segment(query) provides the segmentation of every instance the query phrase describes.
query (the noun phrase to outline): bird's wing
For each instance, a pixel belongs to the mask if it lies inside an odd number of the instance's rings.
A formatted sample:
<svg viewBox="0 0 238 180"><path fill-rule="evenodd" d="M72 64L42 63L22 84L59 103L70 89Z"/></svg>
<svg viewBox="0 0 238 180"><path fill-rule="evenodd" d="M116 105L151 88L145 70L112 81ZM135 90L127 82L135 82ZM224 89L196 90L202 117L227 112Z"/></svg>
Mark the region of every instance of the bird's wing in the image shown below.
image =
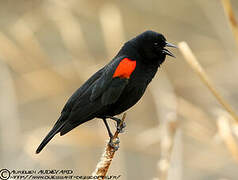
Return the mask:
<svg viewBox="0 0 238 180"><path fill-rule="evenodd" d="M68 118L67 117L67 122L64 126L60 131L60 136L65 134L77 126L95 117L94 114L100 111L104 106L112 104L116 102L125 88L128 83L131 74L134 70L136 65L135 62L127 58L119 57L110 62L109 64L104 67L103 72L87 89L74 103Z"/></svg>
<svg viewBox="0 0 238 180"><path fill-rule="evenodd" d="M107 105L115 103L120 96L123 91L125 87L129 81L131 75L135 69L136 65L136 61L125 58L119 57L106 66L104 70L104 72L101 77L96 80L92 88L92 92L90 98L91 101L93 101L100 97L101 97L101 101L103 105Z"/></svg>
<svg viewBox="0 0 238 180"><path fill-rule="evenodd" d="M101 100L102 105L104 105L104 106L112 104L116 102L122 93L124 89L128 83L129 80L125 78L121 78L117 77L118 78L114 78L111 82L110 85L102 95Z"/></svg>

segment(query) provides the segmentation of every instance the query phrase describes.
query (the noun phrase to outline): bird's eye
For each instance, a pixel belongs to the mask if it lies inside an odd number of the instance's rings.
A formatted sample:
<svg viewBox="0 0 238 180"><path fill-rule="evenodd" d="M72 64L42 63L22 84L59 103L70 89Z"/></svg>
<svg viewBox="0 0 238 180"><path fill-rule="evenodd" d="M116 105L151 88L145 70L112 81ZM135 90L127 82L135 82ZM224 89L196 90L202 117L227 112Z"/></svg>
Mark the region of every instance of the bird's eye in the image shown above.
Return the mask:
<svg viewBox="0 0 238 180"><path fill-rule="evenodd" d="M154 46L158 46L158 43L156 42L155 41Z"/></svg>

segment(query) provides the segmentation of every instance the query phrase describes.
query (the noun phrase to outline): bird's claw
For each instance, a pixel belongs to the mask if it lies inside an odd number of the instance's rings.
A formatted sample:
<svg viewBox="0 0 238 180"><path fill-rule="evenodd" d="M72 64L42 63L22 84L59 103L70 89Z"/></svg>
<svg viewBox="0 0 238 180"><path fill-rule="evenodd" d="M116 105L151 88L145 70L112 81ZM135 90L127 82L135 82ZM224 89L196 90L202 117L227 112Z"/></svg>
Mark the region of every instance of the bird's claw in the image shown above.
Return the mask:
<svg viewBox="0 0 238 180"><path fill-rule="evenodd" d="M119 145L120 141L118 137L116 138L110 138L110 139L109 143L108 143L110 147L112 147L114 151L117 151L119 149Z"/></svg>
<svg viewBox="0 0 238 180"><path fill-rule="evenodd" d="M126 123L124 121L120 126L120 122L118 125L117 123L117 132L120 133L124 133L125 131Z"/></svg>

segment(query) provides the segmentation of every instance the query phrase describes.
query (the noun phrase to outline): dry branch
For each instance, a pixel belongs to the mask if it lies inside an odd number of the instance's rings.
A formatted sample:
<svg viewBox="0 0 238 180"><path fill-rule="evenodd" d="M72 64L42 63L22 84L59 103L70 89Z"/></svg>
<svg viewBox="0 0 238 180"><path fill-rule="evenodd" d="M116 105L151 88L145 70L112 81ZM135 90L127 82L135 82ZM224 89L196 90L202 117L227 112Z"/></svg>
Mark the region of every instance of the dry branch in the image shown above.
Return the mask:
<svg viewBox="0 0 238 180"><path fill-rule="evenodd" d="M229 22L231 28L235 38L237 45L238 47L238 24L233 11L232 8L232 6L230 0L221 0L224 10Z"/></svg>
<svg viewBox="0 0 238 180"><path fill-rule="evenodd" d="M238 161L238 147L235 138L233 137L231 127L229 123L229 119L226 116L222 115L221 117L220 115L217 121L217 125L219 134L221 138L224 142L231 154L234 159L234 160Z"/></svg>
<svg viewBox="0 0 238 180"><path fill-rule="evenodd" d="M182 141L179 131L180 133L179 120L178 122L177 111L178 108L177 103L177 98L174 89L173 85L167 76L166 72L160 70L160 75L159 79L155 79L153 83L150 86L150 91L152 95L156 110L156 115L158 118L158 126L145 133L141 134L137 139L143 140L148 142L141 142L142 146L160 142L160 157L157 165L158 171L158 180L168 180L175 179L179 180L182 179L182 153L180 148L182 145ZM163 85L163 88L158 91L160 85ZM147 137L142 138L143 134Z"/></svg>
<svg viewBox="0 0 238 180"><path fill-rule="evenodd" d="M163 133L163 137L161 141L161 150L160 148L161 153L161 157L158 163L159 175L159 179L162 180L168 180L169 174L170 169L171 171L172 161L176 161L172 159L172 155L174 151L175 138L177 130L178 130L178 124L177 119L174 119L167 122L163 123L164 128L163 126L164 131ZM180 179L178 176L177 179Z"/></svg>
<svg viewBox="0 0 238 180"><path fill-rule="evenodd" d="M186 42L180 42L179 45L178 45L181 52L185 58L186 61L199 76L204 84L206 85L216 98L222 106L226 109L236 122L238 122L238 117L236 113L233 109L230 104L226 102L224 98L218 92L213 83L210 79L207 74L204 70L195 56Z"/></svg>
<svg viewBox="0 0 238 180"><path fill-rule="evenodd" d="M104 152L101 157L100 161L97 165L95 171L91 174L94 176L98 176L100 180L101 179L104 179L107 173L114 156L116 149L112 147L108 144L107 145L104 151ZM124 113L120 125L119 123L120 128L122 126L124 121L126 117L126 113ZM113 137L113 141L117 139L120 132L116 131Z"/></svg>

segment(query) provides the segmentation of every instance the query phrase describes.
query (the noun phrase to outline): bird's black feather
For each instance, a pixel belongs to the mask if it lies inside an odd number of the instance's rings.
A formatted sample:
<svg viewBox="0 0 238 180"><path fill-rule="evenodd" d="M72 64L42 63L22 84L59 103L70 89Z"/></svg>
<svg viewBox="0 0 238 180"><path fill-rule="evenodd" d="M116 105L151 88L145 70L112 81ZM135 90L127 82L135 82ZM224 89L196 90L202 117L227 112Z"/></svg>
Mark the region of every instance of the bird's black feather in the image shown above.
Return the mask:
<svg viewBox="0 0 238 180"><path fill-rule="evenodd" d="M37 149L36 151L37 155L47 144L62 128L66 123L65 118L62 114L61 116L58 120L54 126L51 130L43 140Z"/></svg>
<svg viewBox="0 0 238 180"><path fill-rule="evenodd" d="M156 73L158 68L164 61L166 56L164 47L166 46L166 40L163 35L152 31L147 31L126 42L114 59L94 74L70 97L63 109L60 117L52 129L44 139L35 152L39 153L52 138L58 133L62 136L79 125L92 119L97 117L100 118L104 118L108 116L115 116L125 111L137 103L144 93L148 85ZM135 61L136 66L132 73L130 72L128 77L114 76L114 73L120 63L125 58Z"/></svg>
<svg viewBox="0 0 238 180"><path fill-rule="evenodd" d="M128 83L129 80L125 78L121 78L117 77L118 78L113 79L111 83L110 82L110 87L108 87L105 91L102 96L101 101L104 106L112 104L116 102L122 93L124 89Z"/></svg>
<svg viewBox="0 0 238 180"><path fill-rule="evenodd" d="M105 90L107 89L111 82L113 78L113 74L115 71L118 65L123 58L124 57L119 57L117 58L116 58L107 65L105 66L103 74L97 80L93 85L92 90L91 97L90 95L90 100L93 101L95 100L102 95Z"/></svg>

